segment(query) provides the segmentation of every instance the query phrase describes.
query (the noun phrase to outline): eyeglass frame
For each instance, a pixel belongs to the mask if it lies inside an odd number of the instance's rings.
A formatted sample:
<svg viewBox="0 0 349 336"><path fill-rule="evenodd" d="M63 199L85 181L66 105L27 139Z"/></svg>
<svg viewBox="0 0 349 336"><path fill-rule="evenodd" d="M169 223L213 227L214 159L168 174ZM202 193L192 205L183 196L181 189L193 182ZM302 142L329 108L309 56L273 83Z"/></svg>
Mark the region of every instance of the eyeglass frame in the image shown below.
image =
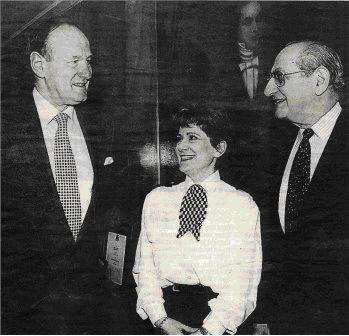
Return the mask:
<svg viewBox="0 0 349 336"><path fill-rule="evenodd" d="M294 72L288 73L283 73L283 72L279 70L275 70L275 71L269 73L267 77L267 79L268 83L270 79L273 78L275 82L275 84L279 87L283 87L285 84L285 76L299 73L304 72L309 72L312 70L302 70ZM275 78L275 74L276 72L280 73L282 76L283 82L280 84L278 84L278 82Z"/></svg>

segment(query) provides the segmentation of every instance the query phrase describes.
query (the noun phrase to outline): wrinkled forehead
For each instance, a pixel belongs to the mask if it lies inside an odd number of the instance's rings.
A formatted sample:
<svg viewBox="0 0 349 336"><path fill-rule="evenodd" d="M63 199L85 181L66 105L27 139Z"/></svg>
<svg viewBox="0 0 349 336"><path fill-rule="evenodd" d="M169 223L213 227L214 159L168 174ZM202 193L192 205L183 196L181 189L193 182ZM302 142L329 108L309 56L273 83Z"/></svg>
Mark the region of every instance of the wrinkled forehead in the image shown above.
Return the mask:
<svg viewBox="0 0 349 336"><path fill-rule="evenodd" d="M84 34L77 28L73 26L64 25L59 27L50 33L48 37L47 42L48 47L52 50L53 55L65 55L68 57L72 56L76 56L90 54L90 47L89 42Z"/></svg>
<svg viewBox="0 0 349 336"><path fill-rule="evenodd" d="M289 72L298 70L299 68L297 64L301 48L297 45L290 45L282 50L277 56L274 63L272 70L279 70L283 72Z"/></svg>
<svg viewBox="0 0 349 336"><path fill-rule="evenodd" d="M242 19L243 18L250 17L255 18L257 17L261 10L261 5L257 2L250 2L248 3L242 7L241 12Z"/></svg>

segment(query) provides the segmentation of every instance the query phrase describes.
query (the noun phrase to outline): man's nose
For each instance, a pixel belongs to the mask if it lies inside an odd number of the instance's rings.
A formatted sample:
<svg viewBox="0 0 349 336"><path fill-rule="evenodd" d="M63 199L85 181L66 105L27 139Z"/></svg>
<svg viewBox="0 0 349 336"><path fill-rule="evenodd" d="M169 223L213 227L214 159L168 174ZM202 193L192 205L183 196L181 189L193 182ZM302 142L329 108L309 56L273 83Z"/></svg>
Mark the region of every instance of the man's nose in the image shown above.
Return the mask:
<svg viewBox="0 0 349 336"><path fill-rule="evenodd" d="M257 24L255 20L253 20L251 25L251 29L254 33L255 32L258 30Z"/></svg>
<svg viewBox="0 0 349 336"><path fill-rule="evenodd" d="M276 85L275 84L274 78L270 78L264 90L265 97L266 96L270 96L278 90Z"/></svg>
<svg viewBox="0 0 349 336"><path fill-rule="evenodd" d="M89 62L85 61L87 62L82 62L82 63L79 70L79 76L87 80L89 80L92 76L92 68Z"/></svg>

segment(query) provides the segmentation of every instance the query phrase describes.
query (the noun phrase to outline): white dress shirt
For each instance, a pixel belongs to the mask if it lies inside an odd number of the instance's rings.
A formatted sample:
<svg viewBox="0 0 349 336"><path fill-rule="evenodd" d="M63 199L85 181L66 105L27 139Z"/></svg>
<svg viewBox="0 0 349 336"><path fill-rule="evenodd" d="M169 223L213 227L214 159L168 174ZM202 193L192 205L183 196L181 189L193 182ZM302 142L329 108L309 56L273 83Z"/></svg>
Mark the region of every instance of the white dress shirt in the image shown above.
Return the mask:
<svg viewBox="0 0 349 336"><path fill-rule="evenodd" d="M67 126L68 134L70 142L76 165L81 205L81 218L83 222L90 203L94 176L93 168L86 143L74 108L70 106L63 111L69 116ZM55 180L56 180L54 158L54 144L55 136L58 126L57 122L53 119L60 112L49 102L34 88L33 95L39 117L52 172Z"/></svg>
<svg viewBox="0 0 349 336"><path fill-rule="evenodd" d="M255 309L256 303L257 289L260 279L262 260L259 212L257 205L247 193L239 191L221 180L218 171L199 184L207 191L207 199L208 203L207 214L200 231L200 241L196 240L192 233L188 232L181 238L176 238L179 227L179 214L182 200L189 187L194 184L188 176L184 182L171 187L158 187L148 194L144 202L142 218L142 228L137 248L135 264L133 271L138 293L137 312L144 319L149 318L153 324L160 318L167 316L163 303L162 289L175 283L193 285L201 284L209 287L219 296L207 302L212 310L204 321L203 325L211 334L235 333L237 328L250 314Z"/></svg>
<svg viewBox="0 0 349 336"><path fill-rule="evenodd" d="M315 134L309 139L311 150L310 175L310 180L311 180L329 138L335 125L336 121L342 110L342 109L338 101L329 112L328 112L311 127ZM283 230L285 233L285 214L286 198L287 194L289 177L293 161L303 136L304 129L299 129L298 133L286 165L281 184L279 195L279 205L278 209L280 221Z"/></svg>

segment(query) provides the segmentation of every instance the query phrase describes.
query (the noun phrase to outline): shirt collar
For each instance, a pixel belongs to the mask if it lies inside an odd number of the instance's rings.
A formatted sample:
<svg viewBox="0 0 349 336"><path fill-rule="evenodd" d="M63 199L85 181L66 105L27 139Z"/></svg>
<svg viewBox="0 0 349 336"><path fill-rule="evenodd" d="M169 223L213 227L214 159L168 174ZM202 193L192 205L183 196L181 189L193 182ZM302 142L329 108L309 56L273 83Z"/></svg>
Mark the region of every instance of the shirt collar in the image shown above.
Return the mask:
<svg viewBox="0 0 349 336"><path fill-rule="evenodd" d="M51 103L40 94L36 88L34 88L33 91L33 96L34 100L39 116L39 117L43 124L48 125L56 116L59 112ZM68 116L68 117L72 119L75 124L76 115L75 110L73 106L68 106L64 111Z"/></svg>
<svg viewBox="0 0 349 336"><path fill-rule="evenodd" d="M194 183L190 177L188 176L186 176L186 178L184 182L185 188L186 189L187 189L194 184L196 184L200 185L201 186L207 191L214 189L214 188L217 183L217 182L221 181L219 171L217 170L203 181L198 183Z"/></svg>
<svg viewBox="0 0 349 336"><path fill-rule="evenodd" d="M341 113L342 109L339 102L337 102L334 106L311 127L314 132L314 134L323 140L324 140L328 139L333 129L338 117ZM304 131L304 129L300 129L300 133L299 134L301 138Z"/></svg>

